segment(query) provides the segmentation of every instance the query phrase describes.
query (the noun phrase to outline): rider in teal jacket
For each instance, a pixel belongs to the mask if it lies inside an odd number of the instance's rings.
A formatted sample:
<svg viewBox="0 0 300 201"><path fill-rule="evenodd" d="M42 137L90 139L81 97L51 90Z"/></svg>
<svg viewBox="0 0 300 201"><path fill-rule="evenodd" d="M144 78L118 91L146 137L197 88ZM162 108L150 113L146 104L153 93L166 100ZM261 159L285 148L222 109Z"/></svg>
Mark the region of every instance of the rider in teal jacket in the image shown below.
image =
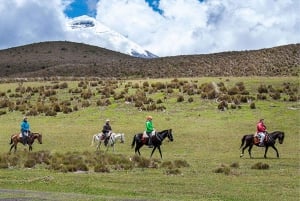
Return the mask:
<svg viewBox="0 0 300 201"><path fill-rule="evenodd" d="M27 142L27 136L30 132L30 126L27 120L27 117L24 117L22 122L21 123L21 129L23 144L25 145Z"/></svg>

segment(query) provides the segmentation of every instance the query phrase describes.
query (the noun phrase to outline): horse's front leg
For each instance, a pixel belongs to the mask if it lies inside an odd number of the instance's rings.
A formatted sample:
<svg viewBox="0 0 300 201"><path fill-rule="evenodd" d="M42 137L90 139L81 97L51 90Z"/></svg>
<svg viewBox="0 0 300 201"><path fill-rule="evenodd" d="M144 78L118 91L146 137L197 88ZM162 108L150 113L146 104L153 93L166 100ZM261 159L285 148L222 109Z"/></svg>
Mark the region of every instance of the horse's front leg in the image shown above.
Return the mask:
<svg viewBox="0 0 300 201"><path fill-rule="evenodd" d="M270 146L266 146L265 149L264 158L266 159L267 158L267 154L268 148Z"/></svg>
<svg viewBox="0 0 300 201"><path fill-rule="evenodd" d="M96 147L96 151L99 151L100 149L101 142L100 140Z"/></svg>
<svg viewBox="0 0 300 201"><path fill-rule="evenodd" d="M158 149L162 160L162 154L160 146L158 146Z"/></svg>
<svg viewBox="0 0 300 201"><path fill-rule="evenodd" d="M113 150L114 153L115 151L115 144L112 144Z"/></svg>
<svg viewBox="0 0 300 201"><path fill-rule="evenodd" d="M153 154L157 147L155 145L151 153L150 158L151 158ZM161 149L159 148L158 146L159 150ZM161 152L160 153L161 155Z"/></svg>
<svg viewBox="0 0 300 201"><path fill-rule="evenodd" d="M277 157L278 159L279 157L279 153L277 149L274 145L270 146L276 151Z"/></svg>
<svg viewBox="0 0 300 201"><path fill-rule="evenodd" d="M14 153L16 153L17 149L17 144L15 144L14 147Z"/></svg>
<svg viewBox="0 0 300 201"><path fill-rule="evenodd" d="M32 145L29 145L29 152L32 151L33 147L32 149Z"/></svg>

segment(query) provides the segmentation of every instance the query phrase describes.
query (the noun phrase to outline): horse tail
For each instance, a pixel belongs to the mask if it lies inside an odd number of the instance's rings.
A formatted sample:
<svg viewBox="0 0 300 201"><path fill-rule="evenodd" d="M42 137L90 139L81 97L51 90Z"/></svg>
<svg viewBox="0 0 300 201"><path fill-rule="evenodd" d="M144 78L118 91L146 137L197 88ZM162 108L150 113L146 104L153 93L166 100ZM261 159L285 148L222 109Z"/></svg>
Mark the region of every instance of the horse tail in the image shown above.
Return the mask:
<svg viewBox="0 0 300 201"><path fill-rule="evenodd" d="M240 149L243 147L245 140L245 138L248 136L246 135L245 134L241 140L241 144Z"/></svg>
<svg viewBox="0 0 300 201"><path fill-rule="evenodd" d="M13 144L13 138L15 137L14 133L12 136L11 134L10 143L8 144Z"/></svg>
<svg viewBox="0 0 300 201"><path fill-rule="evenodd" d="M136 135L134 135L133 140L131 146L131 148L134 148L136 141Z"/></svg>

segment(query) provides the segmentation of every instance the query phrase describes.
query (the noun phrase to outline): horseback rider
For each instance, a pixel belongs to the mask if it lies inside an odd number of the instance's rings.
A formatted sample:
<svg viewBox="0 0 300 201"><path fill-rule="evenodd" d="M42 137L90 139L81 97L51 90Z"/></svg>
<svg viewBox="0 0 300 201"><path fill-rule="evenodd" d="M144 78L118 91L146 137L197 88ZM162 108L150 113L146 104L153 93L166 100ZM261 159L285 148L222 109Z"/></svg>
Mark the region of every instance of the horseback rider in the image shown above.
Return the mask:
<svg viewBox="0 0 300 201"><path fill-rule="evenodd" d="M104 144L107 145L109 138L112 132L112 129L110 125L110 121L111 120L107 119L103 127L102 132L104 136Z"/></svg>
<svg viewBox="0 0 300 201"><path fill-rule="evenodd" d="M29 125L27 117L24 117L22 122L21 123L21 129L22 137L23 145L26 145L27 144L27 140L28 136L30 133L30 125Z"/></svg>
<svg viewBox="0 0 300 201"><path fill-rule="evenodd" d="M146 128L146 133L148 136L148 144L149 148L152 148L153 147L152 140L152 134L153 136L155 134L155 130L153 126L152 120L152 116L148 116L146 120L145 126Z"/></svg>
<svg viewBox="0 0 300 201"><path fill-rule="evenodd" d="M266 132L266 128L267 129L264 123L264 119L260 119L259 122L258 121L256 128L257 126L257 135L258 135L260 139L260 144L258 145L263 147L264 145L264 141L267 130Z"/></svg>

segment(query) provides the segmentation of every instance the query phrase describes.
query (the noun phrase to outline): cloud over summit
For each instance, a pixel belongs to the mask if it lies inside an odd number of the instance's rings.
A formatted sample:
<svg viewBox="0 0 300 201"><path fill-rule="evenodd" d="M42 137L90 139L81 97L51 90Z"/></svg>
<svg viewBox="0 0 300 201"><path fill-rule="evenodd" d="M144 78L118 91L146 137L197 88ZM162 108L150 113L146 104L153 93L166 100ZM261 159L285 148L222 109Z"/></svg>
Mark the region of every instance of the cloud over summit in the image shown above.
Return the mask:
<svg viewBox="0 0 300 201"><path fill-rule="evenodd" d="M140 0L100 0L97 4L96 0L88 0L90 7L96 10L96 20L102 23L155 54L161 56L167 56L189 54L198 54L237 50L245 50L265 48L281 45L300 42L300 19L298 13L300 9L300 2L296 0L288 0L284 1L268 0L263 1L257 0L246 1L224 0L208 0L204 1L194 0L156 0L152 2L155 7L150 7L148 2ZM54 0L50 1L28 0L0 0L0 49L36 42L52 40L69 40L70 36L66 26L68 18L64 12L71 3L71 0Z"/></svg>

